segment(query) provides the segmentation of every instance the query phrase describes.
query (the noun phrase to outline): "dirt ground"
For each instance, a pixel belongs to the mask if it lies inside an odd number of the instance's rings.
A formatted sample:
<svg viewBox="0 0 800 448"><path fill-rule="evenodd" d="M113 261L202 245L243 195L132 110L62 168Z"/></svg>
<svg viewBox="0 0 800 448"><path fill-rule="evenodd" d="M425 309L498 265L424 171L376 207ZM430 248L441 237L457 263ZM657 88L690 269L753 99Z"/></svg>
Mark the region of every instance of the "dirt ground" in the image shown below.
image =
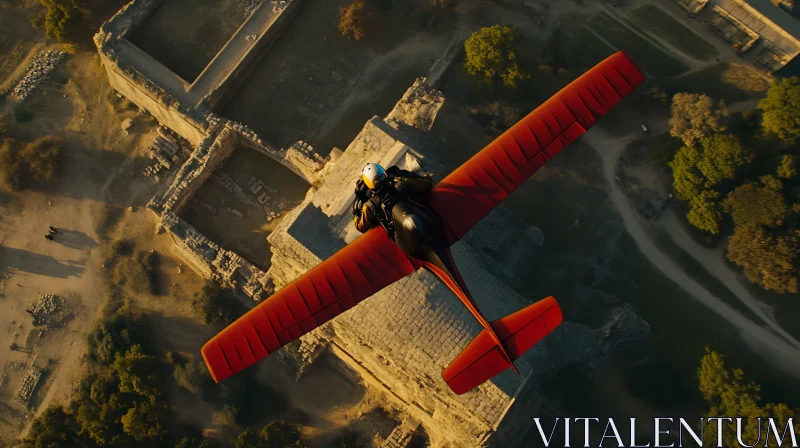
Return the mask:
<svg viewBox="0 0 800 448"><path fill-rule="evenodd" d="M21 75L28 62L33 57L47 46L42 32L33 28L30 18L43 9L39 1L35 0L18 1L4 0L0 2L0 29L4 30L0 38L0 93L11 87L11 83Z"/></svg>
<svg viewBox="0 0 800 448"><path fill-rule="evenodd" d="M183 217L198 230L224 248L235 252L262 269L267 270L272 256L266 239L279 222L280 218L268 221L266 209L282 214L282 210L289 210L302 201L310 186L293 172L267 156L249 148L238 148L198 191L189 205L183 213ZM249 203L245 203L215 180L219 176L230 176L249 199ZM264 182L257 194L253 193L251 186L260 181ZM259 201L260 196L267 201L262 206ZM243 213L242 217L235 215L234 210ZM265 194L271 198L266 200Z"/></svg>
<svg viewBox="0 0 800 448"><path fill-rule="evenodd" d="M132 43L137 46L191 84L223 47L245 20L244 12L236 0L165 0L158 8L134 34L131 39Z"/></svg>
<svg viewBox="0 0 800 448"><path fill-rule="evenodd" d="M47 135L56 135L64 140L65 152L60 179L46 188L5 196L0 211L0 272L4 279L1 286L3 306L0 316L6 340L0 353L0 363L6 366L11 362L35 363L46 370L26 411L13 402L19 386L19 376L10 375L2 390L2 400L12 411L25 416L21 421L5 419L0 425L4 440L9 441L18 435L31 415L40 411L52 403L63 402L69 397L78 373L84 348L84 335L93 324L107 299L99 250L104 241L96 235L95 222L102 204L109 202L122 206L136 205L138 193L148 184L132 182L118 196L114 180L119 177L116 169L127 159L140 153L139 141L152 131L145 123L139 124L137 133L124 137L120 128L122 119L136 115L133 111L116 108L108 99L113 97L97 58L92 52L80 52L69 57L53 76L53 80L22 105L7 101L2 107L7 113L20 106L34 115L31 122L10 124L7 134L25 141ZM38 332L25 309L40 294L54 294L65 299L62 324L44 331L41 337L28 338ZM49 225L61 229L52 242L44 239ZM10 349L12 343L17 347L26 347L28 352Z"/></svg>
<svg viewBox="0 0 800 448"><path fill-rule="evenodd" d="M397 2L387 9L375 8L367 32L367 37L360 41L348 40L341 36L336 25L339 8L347 4L348 0L320 0L307 3L279 40L240 87L232 100L226 105L219 105L223 116L245 123L265 139L276 146L285 147L299 140L307 141L324 156L335 146L344 149L366 122L375 115L385 116L417 77L424 76L434 61L445 51L454 31L444 26L431 31L423 20L428 20L429 1Z"/></svg>

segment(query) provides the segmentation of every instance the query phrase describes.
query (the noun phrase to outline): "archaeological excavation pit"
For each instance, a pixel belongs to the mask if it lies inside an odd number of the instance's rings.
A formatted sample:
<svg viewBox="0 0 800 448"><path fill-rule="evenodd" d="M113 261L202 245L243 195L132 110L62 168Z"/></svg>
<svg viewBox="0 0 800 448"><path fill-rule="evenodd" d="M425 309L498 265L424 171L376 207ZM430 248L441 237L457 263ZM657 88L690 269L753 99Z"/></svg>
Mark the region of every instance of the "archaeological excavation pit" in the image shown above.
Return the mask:
<svg viewBox="0 0 800 448"><path fill-rule="evenodd" d="M245 20L245 10L242 5L246 3L239 0L164 0L161 4L133 34L130 38L131 42L189 83L192 83L224 46Z"/></svg>
<svg viewBox="0 0 800 448"><path fill-rule="evenodd" d="M182 212L181 217L200 232L225 249L236 253L260 269L267 271L272 256L267 238L284 214L301 202L309 188L308 184L296 174L268 156L246 146L238 146L226 160L220 164L196 192Z"/></svg>
<svg viewBox="0 0 800 448"><path fill-rule="evenodd" d="M365 122L374 116L385 116L416 78L424 74L442 54L452 39L452 31L424 32L412 19L412 9L426 6L423 1L396 2L391 11L377 11L369 39L353 41L342 36L336 25L339 9L348 4L350 0L333 0L325 2L307 1L279 38L227 101L219 104L214 112L246 125L267 141L279 147L286 147L299 140L306 140L324 157L334 147L345 148L362 128Z"/></svg>

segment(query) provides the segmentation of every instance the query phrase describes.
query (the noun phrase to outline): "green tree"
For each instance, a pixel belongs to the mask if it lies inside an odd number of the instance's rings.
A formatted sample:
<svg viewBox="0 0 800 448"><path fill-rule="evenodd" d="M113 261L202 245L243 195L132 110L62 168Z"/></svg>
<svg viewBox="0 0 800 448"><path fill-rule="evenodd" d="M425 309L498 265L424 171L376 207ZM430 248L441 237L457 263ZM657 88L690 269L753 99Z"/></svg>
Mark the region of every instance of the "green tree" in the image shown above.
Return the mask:
<svg viewBox="0 0 800 448"><path fill-rule="evenodd" d="M711 190L704 190L689 201L689 210L687 214L688 221L697 228L713 234L719 233L719 225L721 220L721 216L717 202L718 192Z"/></svg>
<svg viewBox="0 0 800 448"><path fill-rule="evenodd" d="M207 324L228 323L238 316L238 303L235 297L235 292L229 288L223 287L219 281L213 280L208 280L200 291L195 293L192 303L193 308L198 316Z"/></svg>
<svg viewBox="0 0 800 448"><path fill-rule="evenodd" d="M692 199L698 195L702 190L704 182L702 175L697 168L701 155L699 151L693 147L685 146L680 148L669 165L673 173L673 186L678 199L687 201Z"/></svg>
<svg viewBox="0 0 800 448"><path fill-rule="evenodd" d="M784 235L774 236L758 225L750 224L746 225L737 225L728 243L727 254L728 258L743 269L745 275L749 280L767 290L771 290L781 294L798 292L798 271L796 266L798 251L798 238L793 235Z"/></svg>
<svg viewBox="0 0 800 448"><path fill-rule="evenodd" d="M94 445L87 439L78 434L79 427L78 423L73 416L60 406L54 406L45 410L32 424L27 436L22 443L25 448L32 448L81 447L89 447Z"/></svg>
<svg viewBox="0 0 800 448"><path fill-rule="evenodd" d="M176 443L175 448L210 448L209 442L201 437L184 437Z"/></svg>
<svg viewBox="0 0 800 448"><path fill-rule="evenodd" d="M69 37L75 26L82 21L83 15L79 7L81 5L75 0L41 0L42 5L47 9L45 20L45 28L47 36L60 42L69 42Z"/></svg>
<svg viewBox="0 0 800 448"><path fill-rule="evenodd" d="M122 428L121 419L131 405L129 397L120 393L118 388L119 382L111 372L107 370L100 373L90 374L81 380L77 389L75 398L70 405L70 409L80 426L80 434L84 435L100 446L121 446L129 439Z"/></svg>
<svg viewBox="0 0 800 448"><path fill-rule="evenodd" d="M799 410L792 411L784 404L762 403L760 388L757 384L745 381L744 372L739 368L731 369L726 368L723 356L706 346L706 353L702 359L698 371L699 389L709 406L708 416L733 416L745 418L742 433L742 442L748 445L755 445L760 436L765 438L765 429L759 428L758 418L770 416L777 419L776 424L781 432L790 417L797 414ZM735 425L723 425L723 446L739 446ZM716 446L717 431L716 422L710 422L703 434L709 446ZM794 422L796 432L800 432L800 422Z"/></svg>
<svg viewBox="0 0 800 448"><path fill-rule="evenodd" d="M194 394L199 395L209 386L212 380L205 366L200 362L192 357L186 357L180 354L168 352L167 357L167 362L173 366L173 376L179 386L184 388Z"/></svg>
<svg viewBox="0 0 800 448"><path fill-rule="evenodd" d="M304 447L298 427L282 421L278 421L269 424L261 430L261 437L268 442L270 448L300 448Z"/></svg>
<svg viewBox="0 0 800 448"><path fill-rule="evenodd" d="M760 225L773 227L782 225L790 210L785 201L780 189L780 181L771 176L764 176L760 183L750 182L743 184L728 194L723 203L724 210L731 215L736 226L753 225Z"/></svg>
<svg viewBox="0 0 800 448"><path fill-rule="evenodd" d="M723 101L716 102L706 94L700 94L679 93L674 95L671 107L671 117L669 121L671 128L671 135L681 139L688 146L695 146L700 139L716 133L724 132L727 128L729 114Z"/></svg>
<svg viewBox="0 0 800 448"><path fill-rule="evenodd" d="M354 0L353 2L340 9L340 16L338 26L342 36L355 40L361 40L365 35L364 25L368 14L364 0Z"/></svg>
<svg viewBox="0 0 800 448"><path fill-rule="evenodd" d="M301 439L299 429L295 426L282 421L276 421L264 427L258 434L251 431L244 431L235 439L233 444L234 448L303 448L305 445Z"/></svg>
<svg viewBox="0 0 800 448"><path fill-rule="evenodd" d="M762 126L766 132L793 143L800 135L800 78L793 76L772 85L769 89L766 96L760 103L758 107L763 111Z"/></svg>
<svg viewBox="0 0 800 448"><path fill-rule="evenodd" d="M797 170L795 156L787 154L783 156L777 170L777 176L787 179L791 179L797 175Z"/></svg>
<svg viewBox="0 0 800 448"><path fill-rule="evenodd" d="M147 324L143 316L134 313L127 309L123 308L109 317L99 320L88 334L88 354L91 360L102 365L109 365L113 363L117 355L125 353L134 345L146 346L149 341Z"/></svg>
<svg viewBox="0 0 800 448"><path fill-rule="evenodd" d="M702 148L702 154L696 165L705 179L705 186L709 188L717 185L725 180L735 179L738 170L752 161L754 157L753 153L742 145L738 137L731 134L715 134L700 140Z"/></svg>
<svg viewBox="0 0 800 448"><path fill-rule="evenodd" d="M121 419L125 433L136 441L153 440L158 440L162 439L166 436L167 432L162 423L165 418L165 407L154 404L147 400L142 400L133 407L131 407Z"/></svg>
<svg viewBox="0 0 800 448"><path fill-rule="evenodd" d="M237 418L239 414L239 409L232 405L225 405L222 411L221 418L221 424L228 426L233 427L237 426Z"/></svg>
<svg viewBox="0 0 800 448"><path fill-rule="evenodd" d="M253 431L245 430L239 434L233 442L234 448L269 448L259 434Z"/></svg>
<svg viewBox="0 0 800 448"><path fill-rule="evenodd" d="M490 27L485 27L471 35L465 43L466 59L465 67L469 74L483 77L490 81L500 78L505 86L516 87L519 81L529 78L528 74L524 73L519 64L515 42L516 33L514 29L508 26L495 25Z"/></svg>
<svg viewBox="0 0 800 448"><path fill-rule="evenodd" d="M112 367L119 380L119 388L120 392L129 393L136 393L154 402L156 397L160 395L158 374L158 364L156 358L142 352L142 348L138 345L134 345L123 355L117 354Z"/></svg>

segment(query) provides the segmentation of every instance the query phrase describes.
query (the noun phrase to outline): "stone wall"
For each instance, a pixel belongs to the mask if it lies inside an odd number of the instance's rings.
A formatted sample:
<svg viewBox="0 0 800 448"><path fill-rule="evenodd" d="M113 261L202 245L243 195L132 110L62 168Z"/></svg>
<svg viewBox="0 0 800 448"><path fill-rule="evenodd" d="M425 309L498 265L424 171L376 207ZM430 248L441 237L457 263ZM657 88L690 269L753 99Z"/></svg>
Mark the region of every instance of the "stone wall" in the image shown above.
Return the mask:
<svg viewBox="0 0 800 448"><path fill-rule="evenodd" d="M130 42L127 37L156 10L163 0L133 0L102 26L93 38L112 86L141 109L147 111L161 123L171 129L194 145L198 144L214 131L208 120L211 110L227 97L252 69L280 36L284 27L301 7L303 0L275 3L263 2L246 21L200 75L194 83L187 82ZM254 35L256 40L249 41Z"/></svg>
<svg viewBox="0 0 800 448"><path fill-rule="evenodd" d="M193 145L197 145L205 138L208 125L203 123L202 119L191 117L192 111L181 106L176 99L168 94L153 83L145 76L131 66L122 64L113 58L113 53L100 52L101 61L106 70L111 86L141 109L147 111L162 124L170 128Z"/></svg>
<svg viewBox="0 0 800 448"><path fill-rule="evenodd" d="M208 124L205 119L206 112L195 112L192 106L181 101L179 95L188 88L188 84L160 63L129 42L127 37L156 10L163 0L132 0L108 21L104 23L94 37L94 42L98 50L102 63L106 70L111 85L141 109L149 112L161 123L167 126L194 145L199 144L205 137L208 130Z"/></svg>
<svg viewBox="0 0 800 448"><path fill-rule="evenodd" d="M212 138L205 138L178 171L173 182L162 197L153 197L147 206L158 216L160 227L168 232L175 243L175 252L194 270L204 277L220 279L251 298L244 303L248 306L269 296L274 290L272 277L233 252L225 250L199 232L178 216L197 191L223 161L227 159L235 149L242 145L259 151L275 159L308 181L316 181L318 172L324 169L327 161L314 153L310 147L295 149L291 151L276 151L265 143L253 132L239 123L225 121L219 125L220 131ZM272 256L284 261L274 269L283 271L275 278L285 278L310 267L306 264L299 265L296 260L304 259L297 252L282 254L283 248L301 245L303 244L279 244ZM300 206L288 213L291 222L306 208ZM285 237L279 232L273 232L278 240ZM289 270L286 266L294 266L297 270ZM315 265L319 260L310 259Z"/></svg>
<svg viewBox="0 0 800 448"><path fill-rule="evenodd" d="M214 139L208 137L199 145L177 173L173 182L161 198L152 198L148 206L157 213L170 212L179 215L190 199L221 163L228 158L237 146L238 139L235 132L230 126L225 126Z"/></svg>
<svg viewBox="0 0 800 448"><path fill-rule="evenodd" d="M272 9L275 13L275 18L270 21L267 28L257 33L256 39L252 44L247 40L248 48L242 57L238 59L224 78L205 93L200 103L201 107L213 110L228 101L236 93L236 89L249 75L283 33L287 25L302 9L305 0L291 0L283 2L282 8L277 2L263 1L256 11L247 20L257 20L262 9ZM228 57L224 47L209 65L209 69L216 63L218 59ZM243 23L241 30L248 31ZM202 72L197 81L201 81ZM234 37L229 44L234 44Z"/></svg>
<svg viewBox="0 0 800 448"><path fill-rule="evenodd" d="M330 159L324 158L313 152L313 148L307 145L303 146L301 142L288 149L276 150L262 140L250 129L239 123L228 121L220 121L218 133L202 141L192 153L190 157L178 171L173 182L161 198L153 198L148 206L158 213L168 211L179 214L201 186L212 174L217 167L239 147L246 147L260 152L280 163L311 184L318 181L321 173ZM216 116L213 120L219 120Z"/></svg>
<svg viewBox="0 0 800 448"><path fill-rule="evenodd" d="M169 211L161 212L159 223L160 227L168 233L175 244L174 251L191 268L203 277L216 279L233 288L241 294L237 297L246 307L252 307L256 303L270 296L274 291L271 278L265 273L235 253L224 249L219 246L175 214Z"/></svg>

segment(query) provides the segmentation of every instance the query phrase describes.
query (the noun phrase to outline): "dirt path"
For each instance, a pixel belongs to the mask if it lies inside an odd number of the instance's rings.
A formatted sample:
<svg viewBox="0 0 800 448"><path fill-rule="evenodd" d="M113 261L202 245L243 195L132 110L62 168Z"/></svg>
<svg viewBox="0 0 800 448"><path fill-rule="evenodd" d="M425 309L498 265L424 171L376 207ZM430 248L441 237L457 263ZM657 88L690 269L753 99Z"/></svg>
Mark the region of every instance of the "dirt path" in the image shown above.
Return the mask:
<svg viewBox="0 0 800 448"><path fill-rule="evenodd" d="M750 294L746 287L739 281L739 276L724 263L724 249L707 249L696 243L685 230L680 218L674 210L670 209L664 215L658 224L668 232L672 240L683 250L704 266L706 270L729 289L737 298L766 323L774 331L784 337L788 341L800 349L800 343L780 327L775 319L774 310L768 305Z"/></svg>
<svg viewBox="0 0 800 448"><path fill-rule="evenodd" d="M769 318L758 300L748 294L730 271L718 257L701 258L700 262L714 275L722 276L720 280L732 290L743 303L763 318L769 328L752 321L735 309L711 293L696 281L688 276L680 266L662 252L656 245L625 194L615 182L615 171L620 154L627 144L635 138L635 134L620 138L615 138L599 127L595 127L584 137L589 145L595 148L603 161L604 175L610 188L610 195L613 203L623 219L625 227L644 256L668 278L680 286L688 293L738 329L742 337L749 347L778 367L800 379L800 344L792 338L773 320ZM679 242L685 242L681 234L686 232L673 229L672 238ZM722 269L728 269L729 275L723 276ZM697 251L691 250L690 255L700 255Z"/></svg>

